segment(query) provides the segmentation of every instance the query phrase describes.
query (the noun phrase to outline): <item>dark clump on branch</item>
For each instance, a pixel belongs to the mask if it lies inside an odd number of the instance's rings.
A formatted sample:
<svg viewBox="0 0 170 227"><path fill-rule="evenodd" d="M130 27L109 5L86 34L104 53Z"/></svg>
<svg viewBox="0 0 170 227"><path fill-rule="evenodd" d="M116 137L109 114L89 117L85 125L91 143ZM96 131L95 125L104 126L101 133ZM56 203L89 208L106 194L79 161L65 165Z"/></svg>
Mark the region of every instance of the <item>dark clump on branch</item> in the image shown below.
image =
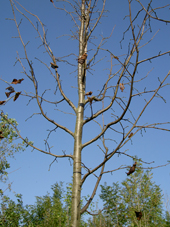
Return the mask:
<svg viewBox="0 0 170 227"><path fill-rule="evenodd" d="M14 92L15 91L10 91L12 92L5 92L7 99L10 95L10 94Z"/></svg>
<svg viewBox="0 0 170 227"><path fill-rule="evenodd" d="M128 136L128 138L131 138L133 136L133 132L129 134L131 135Z"/></svg>
<svg viewBox="0 0 170 227"><path fill-rule="evenodd" d="M55 69L59 67L55 64L51 62L50 61L51 67L51 68Z"/></svg>
<svg viewBox="0 0 170 227"><path fill-rule="evenodd" d="M19 96L21 93L22 92L16 92L16 93L14 97L13 101L17 101L16 100Z"/></svg>
<svg viewBox="0 0 170 227"><path fill-rule="evenodd" d="M94 92L90 91L85 94L86 96L91 95L92 95L92 93Z"/></svg>
<svg viewBox="0 0 170 227"><path fill-rule="evenodd" d="M9 92L14 91L14 88L11 86L10 86L5 89L11 91Z"/></svg>
<svg viewBox="0 0 170 227"><path fill-rule="evenodd" d="M83 64L87 58L88 54L87 56L87 53L85 53L79 58L78 59L78 63Z"/></svg>
<svg viewBox="0 0 170 227"><path fill-rule="evenodd" d="M140 220L142 216L142 212L141 211L139 212L135 211L137 219L138 220Z"/></svg>
<svg viewBox="0 0 170 227"><path fill-rule="evenodd" d="M8 87L5 89L10 91L9 92L5 92L5 93L8 99L8 97L9 97L11 93L15 92L14 88L11 86L9 87Z"/></svg>
<svg viewBox="0 0 170 227"><path fill-rule="evenodd" d="M0 101L0 105L2 105L7 101Z"/></svg>
<svg viewBox="0 0 170 227"><path fill-rule="evenodd" d="M21 78L23 79L13 79L12 83L10 84L19 84L25 79Z"/></svg>
<svg viewBox="0 0 170 227"><path fill-rule="evenodd" d="M136 161L130 169L128 173L125 174L129 175L132 174L135 170L137 162L136 164Z"/></svg>
<svg viewBox="0 0 170 227"><path fill-rule="evenodd" d="M123 92L125 88L123 83L120 83L119 86L121 90L121 92Z"/></svg>

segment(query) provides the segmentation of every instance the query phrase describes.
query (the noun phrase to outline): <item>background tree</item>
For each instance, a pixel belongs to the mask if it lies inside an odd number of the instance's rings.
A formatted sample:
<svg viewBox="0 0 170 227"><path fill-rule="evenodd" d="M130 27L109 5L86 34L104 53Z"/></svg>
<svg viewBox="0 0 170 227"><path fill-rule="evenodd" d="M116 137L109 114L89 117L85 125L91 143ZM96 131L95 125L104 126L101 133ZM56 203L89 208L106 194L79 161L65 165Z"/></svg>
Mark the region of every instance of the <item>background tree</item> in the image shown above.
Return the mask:
<svg viewBox="0 0 170 227"><path fill-rule="evenodd" d="M117 153L126 155L125 145L130 141L136 133L145 129L157 129L169 131L167 122L163 122L157 119L147 124L141 118L151 102L156 97L163 98L161 94L162 89L166 89L167 82L170 72L167 72L163 75L156 75L155 78L149 78L149 73L151 69L149 66L150 61L164 56L167 62L166 55L170 53L169 48L160 53L161 45L161 41L159 46L154 46L155 50L151 56L144 47L149 45L155 35L149 35L149 30L152 30L151 24L154 20L154 26L161 22L169 24L170 20L162 18L158 16L160 10L167 12L168 5L157 6L153 1L147 2L143 5L140 1L132 1L128 0L124 6L126 9L128 21L126 29L123 34L121 44L126 46L119 53L115 53L112 45L105 43L111 36L105 37L102 35L99 41L94 39L98 32L97 27L102 17L106 12L105 7L107 0L99 1L95 0L69 1L65 0L61 1L57 1L56 6L54 1L49 2L57 10L62 10L71 16L72 21L74 25L70 34L71 39L76 40L79 47L76 51L68 47L68 53L62 57L64 50L59 53L57 51L57 45L51 45L47 40L47 35L44 24L37 15L33 14L23 7L16 1L10 0L13 14L13 18L24 50L24 56L17 52L17 59L16 63L19 62L27 79L27 84L32 83L34 91L30 90L25 92L23 95L29 97L29 104L34 101L38 104L39 111L32 109L31 117L40 115L50 124L46 127L50 130L45 141L46 150L35 145L30 144L19 132L15 125L11 123L18 134L23 141L38 151L56 158L66 158L71 160L73 164L73 184L72 193L71 226L80 226L80 215L84 213L88 208L96 193L99 184L104 173L113 172L115 167L105 172L105 164L114 157ZM22 24L20 20L22 16L34 30L39 39L38 47L42 46L48 56L44 58L40 53L35 58L36 53L29 51L28 37L22 37ZM73 148L71 154L69 152L57 153L52 148L50 140L58 130L63 131L73 139ZM81 210L81 190L88 177L93 175L96 179L90 197L85 205ZM91 151L97 142L99 146L98 157L92 164L86 156L91 157ZM14 92L14 101L22 95L17 89L17 84L23 80L14 78L10 84L15 84ZM48 74L45 80L41 80L43 76L37 72L39 67L47 70ZM72 76L72 80L68 80L67 74L70 70L76 77ZM76 88L73 93L68 88L71 84ZM1 104L3 105L13 96L9 96L7 100L2 100ZM101 72L101 67L103 64L105 69L110 68L105 72ZM106 54L106 64L101 63ZM70 116L62 117L65 113L70 113ZM96 77L91 77L94 69ZM48 93L48 85L53 92ZM53 111L56 106L60 112ZM62 67L63 63L67 64L67 67ZM41 65L34 64L37 60ZM143 72L145 66L148 72ZM7 120L3 113L0 115ZM106 138L112 139L107 143ZM82 150L86 154L82 156ZM32 49L36 50L34 44ZM92 145L91 150L88 145ZM152 79L156 79L154 83ZM84 135L87 135L84 140Z"/></svg>
<svg viewBox="0 0 170 227"><path fill-rule="evenodd" d="M103 209L94 211L95 207L94 201L91 205L91 214L97 214L85 221L81 217L80 227L89 227L94 226L98 227L125 226L159 226L164 227L169 226L169 217L167 211L165 218L164 215L162 193L160 187L153 182L151 171L144 171L138 169L136 173L128 178L120 184L114 182L112 186L108 186L107 184L101 185L101 192L100 197L103 201ZM21 195L16 193L16 202L6 196L3 197L0 210L1 210L0 217L0 224L4 226L61 226L66 227L70 226L70 222L71 212L68 212L68 208L71 203L71 193L72 187L68 186L66 191L63 190L63 184L56 183L51 187L53 192L51 196L48 192L45 196L37 196L35 204L23 206L24 203ZM140 220L137 219L134 211L138 211L142 210L142 216ZM82 204L86 201L83 198Z"/></svg>
<svg viewBox="0 0 170 227"><path fill-rule="evenodd" d="M1 204L0 217L0 225L5 227L9 226L12 227L16 226L20 226L20 225L22 221L22 215L24 212L24 210L22 198L20 194L16 194L16 196L17 202L14 201L7 196L3 196Z"/></svg>
<svg viewBox="0 0 170 227"><path fill-rule="evenodd" d="M67 218L68 218L65 207L64 206L62 200L63 195L62 188L62 184L58 185L57 183L51 187L53 192L52 197L48 194L42 197L36 197L36 201L35 205L28 206L27 205L25 214L23 221L26 227L30 225L34 226L67 226Z"/></svg>
<svg viewBox="0 0 170 227"><path fill-rule="evenodd" d="M1 183L6 183L8 178L8 170L10 167L9 158L13 158L15 153L20 151L24 151L25 149L25 143L17 143L19 138L17 133L16 132L13 127L12 128L10 123L12 123L16 128L18 124L15 119L8 118L8 116L6 113L5 118L2 118L1 116L0 123L0 179ZM3 191L1 188L0 191L2 194L6 189L11 187L11 184L9 183L7 188L3 189ZM0 186L3 188L6 187L4 185ZM4 119L7 118L8 120Z"/></svg>
<svg viewBox="0 0 170 227"><path fill-rule="evenodd" d="M166 227L170 225L170 199L168 195L167 194L164 196L165 210L165 222L166 224L165 225Z"/></svg>
<svg viewBox="0 0 170 227"><path fill-rule="evenodd" d="M108 223L110 223L105 226L164 226L163 207L163 197L162 192L159 186L154 183L152 179L152 175L151 171L143 171L142 169L138 169L135 173L131 175L124 181L120 185L117 183L113 183L113 186L107 186L106 182L101 188L101 192L100 197L104 203L104 209L103 214L105 218ZM138 221L136 216L135 211L142 212L142 217ZM137 166L140 166L139 162ZM98 217L95 219L99 219Z"/></svg>
<svg viewBox="0 0 170 227"><path fill-rule="evenodd" d="M167 210L165 213L165 227L166 227L170 226L170 214Z"/></svg>
<svg viewBox="0 0 170 227"><path fill-rule="evenodd" d="M38 226L51 226L70 227L70 222L71 212L68 212L68 204L71 204L70 189L68 185L66 193L63 189L63 185L61 182L60 184L56 183L51 187L53 192L51 196L49 193L41 197L37 195L35 204L29 205L23 205L23 200L21 194L16 194L16 201L14 201L8 197L4 196L1 203L0 212L0 225L5 226L16 226L14 227L21 226L27 226L31 227ZM80 227L86 227L87 225L81 217Z"/></svg>

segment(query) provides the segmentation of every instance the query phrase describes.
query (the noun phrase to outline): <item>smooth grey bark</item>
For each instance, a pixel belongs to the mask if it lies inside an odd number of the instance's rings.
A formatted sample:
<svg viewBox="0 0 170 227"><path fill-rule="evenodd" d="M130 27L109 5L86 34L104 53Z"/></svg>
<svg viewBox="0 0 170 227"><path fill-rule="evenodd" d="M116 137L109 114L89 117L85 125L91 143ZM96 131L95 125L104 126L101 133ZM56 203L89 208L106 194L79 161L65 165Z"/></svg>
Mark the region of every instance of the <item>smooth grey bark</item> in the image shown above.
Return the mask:
<svg viewBox="0 0 170 227"><path fill-rule="evenodd" d="M78 227L80 223L80 214L81 206L80 202L81 194L81 159L82 143L83 123L84 109L85 81L85 64L80 64L79 62L78 67L78 90L79 96L77 112L76 117L76 123L74 135L74 146L73 167L73 178L72 199L71 220L71 226L74 227ZM82 0L81 11L81 25L79 35L79 56L80 56L85 52L84 41L84 24L85 22L83 17L85 10L85 0Z"/></svg>

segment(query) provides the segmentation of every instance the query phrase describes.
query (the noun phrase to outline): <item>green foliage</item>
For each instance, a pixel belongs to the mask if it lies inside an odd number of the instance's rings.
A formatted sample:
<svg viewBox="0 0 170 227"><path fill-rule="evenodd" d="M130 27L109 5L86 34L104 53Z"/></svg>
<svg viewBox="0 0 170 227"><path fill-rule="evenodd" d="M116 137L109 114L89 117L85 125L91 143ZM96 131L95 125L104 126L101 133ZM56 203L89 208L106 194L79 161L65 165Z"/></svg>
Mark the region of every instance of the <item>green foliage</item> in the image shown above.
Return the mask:
<svg viewBox="0 0 170 227"><path fill-rule="evenodd" d="M134 226L138 226L138 222L140 222L142 227L143 226L147 226L151 227L158 226L162 226L162 196L160 187L153 182L152 181L152 175L151 171L147 171L145 172L140 169L139 169L124 181L122 183L123 188L122 189L123 196L124 202L126 205L127 213L126 217L128 221L129 219L131 224L132 221L133 225ZM143 215L140 221L137 220L135 215L135 211L142 211L142 215Z"/></svg>
<svg viewBox="0 0 170 227"><path fill-rule="evenodd" d="M60 185L56 183L56 184L52 186L53 193L52 197L48 194L42 197L36 197L36 201L35 205L28 206L26 207L26 211L23 222L27 225L26 226L46 226L65 226L66 220L66 211L63 205L61 200L62 196L62 184L60 184Z"/></svg>
<svg viewBox="0 0 170 227"><path fill-rule="evenodd" d="M137 168L135 172L126 178L121 184L115 183L111 186L107 186L106 182L103 187L101 185L101 193L100 197L103 201L104 205L104 210L100 217L94 217L92 225L89 220L89 226L97 226L94 223L97 221L98 226L113 226L117 227L120 226L131 226L135 227L140 226L150 227L159 226L164 226L165 221L163 217L162 210L163 210L162 205L162 196L160 187L153 182L152 181L152 175L151 171L144 172L141 168ZM136 216L135 211L142 211L142 216L141 220L137 220ZM99 219L104 218L106 220L102 222L106 225L99 225ZM141 165L138 163L138 167Z"/></svg>
<svg viewBox="0 0 170 227"><path fill-rule="evenodd" d="M164 227L170 227L170 213L167 211L166 210L165 217L165 223Z"/></svg>
<svg viewBox="0 0 170 227"><path fill-rule="evenodd" d="M4 196L1 205L0 221L0 225L5 226L17 227L18 226L31 226L29 227L39 226L43 227L48 226L53 227L58 226L63 227L67 226L66 223L66 210L63 205L62 202L62 184L60 184L60 185L56 183L56 184L52 186L53 193L52 197L48 194L42 197L36 197L36 201L35 205L26 205L24 208L21 195L16 195L17 201L17 203L9 199L8 197Z"/></svg>
<svg viewBox="0 0 170 227"><path fill-rule="evenodd" d="M37 196L36 201L34 205L29 205L23 206L22 196L19 194L16 195L17 202L15 202L8 197L7 196L3 196L0 208L0 226L9 227L16 227L20 226L29 227L48 227L46 226L53 227L70 227L70 221L71 215L70 211L71 207L71 202L72 184L68 184L66 193L63 189L63 185L61 182L60 184L56 183L51 188L53 193L51 197L48 192L47 195L41 197ZM87 222L86 224L81 217L81 222L80 227L88 227Z"/></svg>
<svg viewBox="0 0 170 227"><path fill-rule="evenodd" d="M113 226L110 222L110 220L106 218L106 216L101 213L99 215L95 216L94 216L88 220L88 225L86 226L91 227L113 227Z"/></svg>
<svg viewBox="0 0 170 227"><path fill-rule="evenodd" d="M103 201L104 205L104 211L98 214L100 215L94 216L87 221L87 224L82 217L80 227L122 227L124 226L143 227L157 226L166 227L170 226L170 215L168 211L166 213L165 218L163 218L162 210L162 197L160 188L152 181L152 176L151 171L144 172L141 170L137 170L134 174L129 177L119 185L118 183L113 183L113 186L107 186L106 182L101 188L101 192L100 197ZM47 226L54 227L70 227L70 220L71 212L70 214L71 202L72 184L68 184L66 193L63 189L63 184L56 183L51 188L54 193L50 196L48 192L47 195L41 197L37 196L35 204L23 206L22 196L20 194L16 194L16 202L12 201L9 197L3 195L0 210L0 226L9 227L16 227L20 226L29 227L43 227ZM142 211L143 216L140 221L138 221L134 211Z"/></svg>
<svg viewBox="0 0 170 227"><path fill-rule="evenodd" d="M66 194L64 196L64 201L66 206L64 207L66 207L67 215L67 219L68 227L71 220L71 204L72 190L72 183L68 183L66 188L67 190L66 189Z"/></svg>
<svg viewBox="0 0 170 227"><path fill-rule="evenodd" d="M119 226L119 222L122 225L126 223L125 219L126 211L126 207L125 203L122 203L123 197L122 193L121 188L118 183L113 183L113 186L108 186L107 187L106 182L104 186L101 186L101 193L100 197L104 202L104 207L105 207L107 211L105 213L107 221L107 223L113 224L113 222L115 226Z"/></svg>
<svg viewBox="0 0 170 227"><path fill-rule="evenodd" d="M14 129L9 123L10 122L16 127L18 124L15 119L9 118L9 120L8 117L7 113L5 116L5 118L1 116L0 123L0 127L1 135L5 138L0 139L0 178L1 182L6 182L8 175L7 169L10 168L10 165L7 159L10 157L14 157L14 154L15 152L24 151L25 147L25 143L17 143L15 142L19 139L18 135ZM5 119L7 117L8 121Z"/></svg>
<svg viewBox="0 0 170 227"><path fill-rule="evenodd" d="M17 204L8 197L7 196L3 196L1 205L0 220L0 226L9 227L14 227L19 226L20 221L22 216L23 210L23 204L21 195L17 194L19 195L16 195L17 200Z"/></svg>

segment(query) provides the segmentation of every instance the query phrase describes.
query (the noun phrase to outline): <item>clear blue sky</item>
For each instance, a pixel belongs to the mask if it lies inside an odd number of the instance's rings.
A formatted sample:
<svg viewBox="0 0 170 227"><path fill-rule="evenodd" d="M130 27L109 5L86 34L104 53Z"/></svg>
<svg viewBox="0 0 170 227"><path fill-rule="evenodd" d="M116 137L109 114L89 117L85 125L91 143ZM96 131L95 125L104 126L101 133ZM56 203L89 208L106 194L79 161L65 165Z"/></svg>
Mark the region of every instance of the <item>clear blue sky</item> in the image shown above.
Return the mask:
<svg viewBox="0 0 170 227"><path fill-rule="evenodd" d="M62 181L66 183L72 181L72 167L67 159L60 159L52 164L49 172L49 165L53 162L54 158L36 151L31 152L31 148L27 148L25 152L16 154L14 160L10 160L11 166L10 171L18 170L9 175L9 179L13 182L12 186L12 190L23 195L24 204L32 204L35 200L35 196L40 196L45 195L47 191L51 192L50 188L53 183ZM53 8L53 4L47 0L37 1L33 0L27 1L18 0L27 9L38 16L46 26L48 30L47 34L47 38L56 57L61 57L72 53L71 62L76 65L78 53L78 42L66 36L57 39L55 38L67 34L72 34L73 25L70 16ZM0 50L1 70L0 75L2 79L10 82L15 78L19 79L24 78L23 84L17 85L18 91L35 92L30 82L22 72L22 68L18 62L14 68L17 55L16 50L22 58L24 55L20 40L16 38L10 38L17 36L17 30L13 21L6 20L5 18L12 18L12 12L9 1L5 0L0 2L0 19L1 35ZM34 141L34 146L44 149L44 139L46 139L49 129L53 129L53 126L44 120L42 116L36 115L26 121L33 113L39 113L38 107L34 101L27 105L29 100L26 96L20 96L16 102L10 101L6 105L1 106L1 110L8 113L10 118L15 118L19 124L19 129L24 138L27 136L29 140ZM128 154L137 156L147 162L155 161L154 166L165 164L170 160L170 133L162 131L155 131L151 129L142 134L138 133L122 148L122 152L128 149ZM120 42L123 32L127 29L128 23L128 18L122 20L128 13L128 8L127 1L120 1L107 1L106 7L109 11L106 17L102 19L94 34L98 36L98 40L94 39L93 42L99 44L101 36L109 36L114 26L115 26L112 36L104 48L109 48L117 56L127 53L128 45L128 33L121 49ZM54 92L56 84L44 65L37 61L34 57L38 58L50 65L50 59L44 52L42 47L38 49L39 41L34 38L38 35L32 29L28 22L24 18L20 27L22 36L25 43L30 42L27 47L29 57L32 61L39 87L40 94L46 89L52 89L46 92L46 97L53 101L60 101L61 95L54 96ZM144 38L143 44L153 37L156 32L160 30L152 42L143 48L140 55L140 59L147 58L158 53L170 50L170 26L159 22L152 21L152 33L149 32ZM158 78L162 79L168 72L170 68L170 56L163 56L139 67L136 80L144 76L152 69L150 75L146 81L137 86L140 91L146 86L150 89L154 89L159 85ZM140 124L170 121L169 113L170 111L170 97L169 88L167 87L159 93L166 97L166 104L160 99L155 99L147 109L140 121ZM76 67L72 67L60 61L59 66L59 73L61 77L63 89L77 107L77 94ZM98 94L98 90L102 88L101 83L109 72L110 63L108 62L109 58L105 52L101 52L97 60L101 57L107 56L107 58L94 67L95 71L87 74L87 91L92 90L94 95ZM53 146L52 152L56 154L61 154L63 150L68 154L73 153L73 142L72 137L57 129L50 139L50 146ZM71 110L65 103L57 106L44 105L50 117L74 131L75 119L73 115L64 114L56 109L61 109L65 112L71 112ZM154 181L160 186L164 193L169 193L170 189L170 164L169 166L153 170ZM102 154L97 146L100 142L83 149L83 161L90 169L100 162ZM106 164L106 170L116 169L121 165L132 165L132 160L126 156L115 157ZM106 180L107 184L114 182L121 181L126 178L125 170L120 170L110 174L105 174L101 182L102 185ZM83 142L87 141L96 135L99 129L93 122L92 125L86 125L83 134ZM96 178L90 177L83 187L82 195L91 194ZM142 108L144 101L136 97L130 107L136 117L138 113ZM0 80L0 100L4 100L6 84ZM105 137L115 140L120 138L110 130ZM168 9L164 14L160 12L159 16L170 20ZM107 144L111 152L116 147L116 143L108 142ZM94 46L91 45L88 50L88 57L92 56ZM88 105L85 115L90 116L90 109ZM105 122L108 122L108 115L105 115ZM17 14L18 24L21 16ZM126 88L123 95L128 95ZM169 1L163 1L164 5L169 3ZM149 101L149 95L144 97ZM134 9L139 6L136 2ZM94 112L99 106L94 107ZM169 78L166 83L170 83ZM28 65L25 65L28 71Z"/></svg>

